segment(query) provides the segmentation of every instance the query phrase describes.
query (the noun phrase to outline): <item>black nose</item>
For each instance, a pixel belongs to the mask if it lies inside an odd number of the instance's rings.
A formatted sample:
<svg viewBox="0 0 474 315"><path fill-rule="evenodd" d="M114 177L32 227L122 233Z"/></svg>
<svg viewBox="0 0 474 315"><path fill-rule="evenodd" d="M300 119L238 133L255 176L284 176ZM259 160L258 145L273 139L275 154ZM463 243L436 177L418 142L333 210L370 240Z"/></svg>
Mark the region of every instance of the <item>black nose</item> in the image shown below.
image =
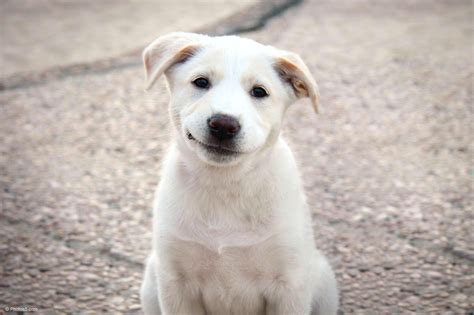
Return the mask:
<svg viewBox="0 0 474 315"><path fill-rule="evenodd" d="M220 140L225 140L233 138L240 130L240 125L238 121L234 118L230 116L221 114L217 114L212 116L212 117L208 119L208 124L211 136L218 138Z"/></svg>

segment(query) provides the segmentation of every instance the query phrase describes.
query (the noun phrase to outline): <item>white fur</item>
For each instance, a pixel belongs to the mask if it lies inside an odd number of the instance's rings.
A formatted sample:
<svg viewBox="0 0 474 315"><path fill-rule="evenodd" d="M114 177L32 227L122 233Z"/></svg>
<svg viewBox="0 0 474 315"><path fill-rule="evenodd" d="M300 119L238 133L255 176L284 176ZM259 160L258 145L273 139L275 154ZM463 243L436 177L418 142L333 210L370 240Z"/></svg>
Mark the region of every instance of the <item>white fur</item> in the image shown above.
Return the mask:
<svg viewBox="0 0 474 315"><path fill-rule="evenodd" d="M303 63L296 55L238 37L211 37L187 33L173 33L155 40L144 52L145 69L151 85L162 72L166 74L171 94L170 112L174 133L174 140L164 163L161 181L156 192L154 208L153 250L148 260L141 292L142 303L145 314L315 314L328 315L337 314L338 294L333 272L323 255L315 248L310 214L292 153L280 135L280 127L286 108L299 97L309 96L317 107L317 87ZM221 157L207 151L201 143L206 143L207 119L216 112L238 117L242 128L236 140L236 149L241 153L228 157ZM297 67L284 80L275 67L281 57ZM208 90L198 89L190 83L199 74L208 77L212 84ZM248 92L256 85L264 86L270 95L261 99L253 98ZM187 60L177 57L184 48L192 50ZM188 132L196 139L188 139Z"/></svg>

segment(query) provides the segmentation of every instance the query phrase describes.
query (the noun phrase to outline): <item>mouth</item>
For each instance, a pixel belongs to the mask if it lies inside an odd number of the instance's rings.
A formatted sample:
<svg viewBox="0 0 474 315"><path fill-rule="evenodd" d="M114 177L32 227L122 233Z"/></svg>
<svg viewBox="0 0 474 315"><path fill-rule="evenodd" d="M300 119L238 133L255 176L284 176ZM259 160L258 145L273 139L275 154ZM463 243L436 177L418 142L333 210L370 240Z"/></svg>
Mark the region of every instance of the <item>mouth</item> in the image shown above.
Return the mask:
<svg viewBox="0 0 474 315"><path fill-rule="evenodd" d="M188 131L187 134L187 138L192 141L196 142L198 144L210 153L217 155L226 156L231 156L240 154L241 152L236 151L228 148L226 148L220 145L209 144L202 142L198 140Z"/></svg>

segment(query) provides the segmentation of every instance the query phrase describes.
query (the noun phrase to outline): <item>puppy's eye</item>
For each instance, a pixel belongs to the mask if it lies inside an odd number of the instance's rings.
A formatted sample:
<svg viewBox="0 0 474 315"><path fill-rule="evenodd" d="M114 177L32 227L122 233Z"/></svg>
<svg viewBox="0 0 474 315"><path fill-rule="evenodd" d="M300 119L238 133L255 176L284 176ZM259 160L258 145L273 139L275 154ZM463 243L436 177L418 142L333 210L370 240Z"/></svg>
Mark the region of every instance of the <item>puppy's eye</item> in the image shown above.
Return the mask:
<svg viewBox="0 0 474 315"><path fill-rule="evenodd" d="M269 95L267 91L263 88L258 86L254 87L253 87L250 94L254 97L258 98L262 98L267 96Z"/></svg>
<svg viewBox="0 0 474 315"><path fill-rule="evenodd" d="M193 81L192 82L195 86L202 89L206 89L209 88L210 84L209 80L206 78L202 77L198 77Z"/></svg>

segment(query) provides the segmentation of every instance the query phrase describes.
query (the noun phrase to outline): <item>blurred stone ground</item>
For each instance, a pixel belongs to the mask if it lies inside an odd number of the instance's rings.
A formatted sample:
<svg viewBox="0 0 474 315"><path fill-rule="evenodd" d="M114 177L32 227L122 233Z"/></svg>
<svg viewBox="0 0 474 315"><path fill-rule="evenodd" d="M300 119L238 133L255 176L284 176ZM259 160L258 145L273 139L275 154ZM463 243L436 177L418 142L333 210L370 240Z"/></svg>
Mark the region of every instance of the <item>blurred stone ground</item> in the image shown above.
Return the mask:
<svg viewBox="0 0 474 315"><path fill-rule="evenodd" d="M316 243L327 254L336 270L342 296L343 314L466 314L474 311L473 168L472 117L473 67L473 9L470 1L313 1L307 0L272 20L264 28L244 35L263 42L298 52L314 73L322 93L321 115L315 116L307 102L296 103L288 112L284 133L297 156L314 215ZM163 84L147 95L143 90L142 66L131 65L97 72L92 71L4 89L0 95L0 262L0 306L30 305L44 311L87 313L107 312L140 313L138 294L144 260L150 248L152 195L159 178L160 162L168 144L167 97Z"/></svg>
<svg viewBox="0 0 474 315"><path fill-rule="evenodd" d="M89 0L21 0L5 0L0 2L0 11L2 32L1 36L2 48L0 52L0 75L4 77L20 72L37 71L44 70L54 66L88 62L119 55L147 44L160 35L172 31L197 29L230 15L256 3L256 0L231 1L227 0L160 0L156 1L144 0L103 0L99 1Z"/></svg>

